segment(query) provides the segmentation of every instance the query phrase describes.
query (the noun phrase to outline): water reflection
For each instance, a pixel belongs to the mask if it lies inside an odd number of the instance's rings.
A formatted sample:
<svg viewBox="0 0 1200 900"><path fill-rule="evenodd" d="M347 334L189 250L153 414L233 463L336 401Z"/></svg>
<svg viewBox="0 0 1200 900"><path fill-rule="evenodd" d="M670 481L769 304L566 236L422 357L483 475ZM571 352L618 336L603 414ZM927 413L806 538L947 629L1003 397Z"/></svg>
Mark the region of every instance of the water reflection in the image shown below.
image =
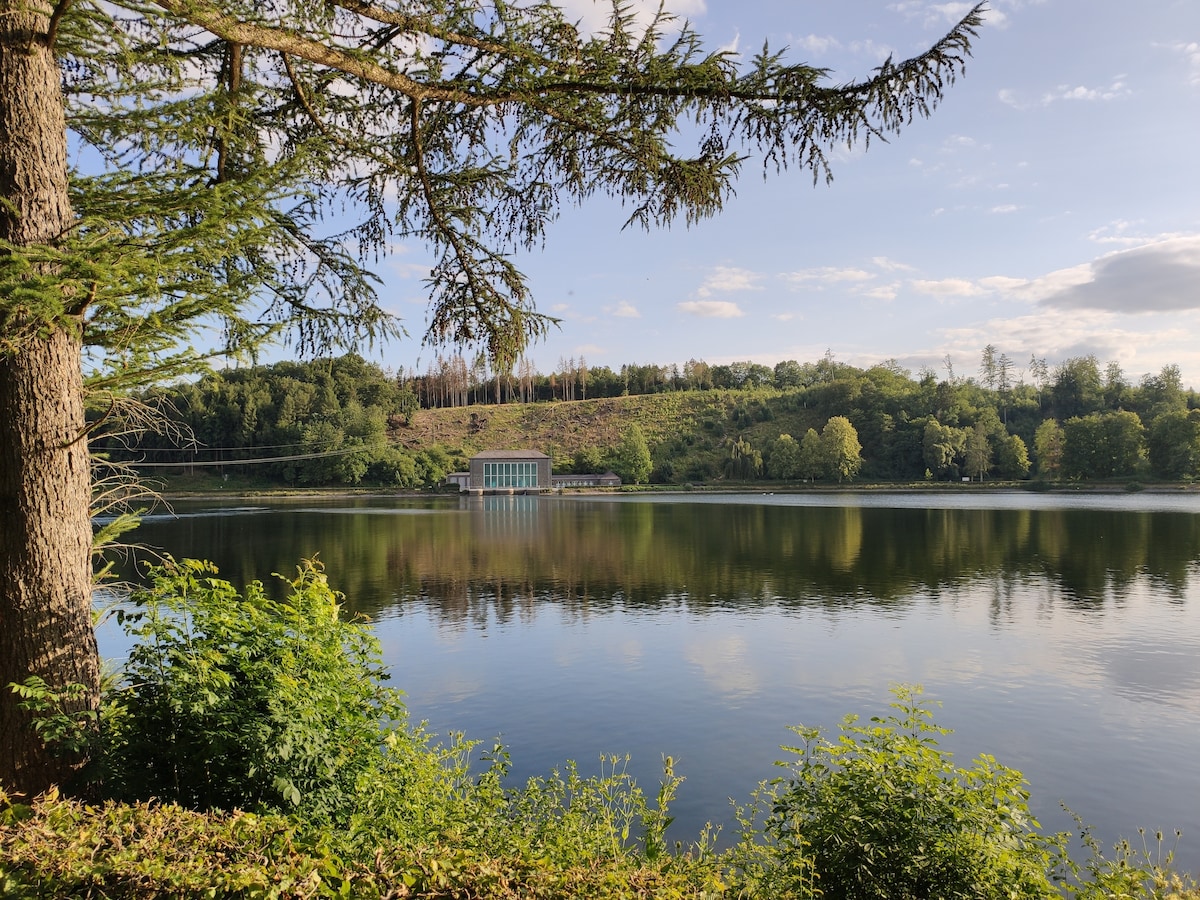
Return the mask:
<svg viewBox="0 0 1200 900"><path fill-rule="evenodd" d="M440 732L461 729L484 739L503 733L522 774L538 774L570 757L585 762L603 751L632 752L639 777L653 783L661 753L676 756L689 779L676 814L689 834L770 775L789 722L831 726L847 711L880 712L892 682L921 682L945 703L955 751L966 757L986 751L1027 773L1043 819L1052 827L1070 826L1056 804L1065 798L1108 839L1142 826L1188 829L1181 859L1200 870L1200 775L1193 758L1200 734L1199 497L1171 497L1157 511L1147 497L966 499L891 497L770 497L635 501L570 497L448 498L417 503L382 500L284 501L217 515L184 505L181 518L150 520L137 537L176 554L213 558L232 582L293 570L299 557L319 554L351 609L376 618L387 658L416 715Z"/></svg>

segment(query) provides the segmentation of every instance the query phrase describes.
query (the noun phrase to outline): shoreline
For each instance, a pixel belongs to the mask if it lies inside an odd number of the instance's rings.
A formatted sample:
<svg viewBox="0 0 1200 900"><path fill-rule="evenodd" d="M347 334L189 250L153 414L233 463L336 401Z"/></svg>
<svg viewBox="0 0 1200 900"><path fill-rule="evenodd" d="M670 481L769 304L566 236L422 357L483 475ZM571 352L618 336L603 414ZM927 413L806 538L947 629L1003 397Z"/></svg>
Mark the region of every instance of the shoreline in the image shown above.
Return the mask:
<svg viewBox="0 0 1200 900"><path fill-rule="evenodd" d="M1180 482L1168 483L1126 483L966 482L883 482L806 485L784 484L777 486L751 482L734 485L645 485L595 489L583 488L562 489L543 492L546 496L601 496L727 494L909 493L1010 493L1088 495L1147 493L1200 493L1200 484ZM380 487L358 488L240 488L162 491L156 495L163 501L217 498L232 499L311 497L339 498L345 497L412 499L432 499L458 497L461 493L448 491L398 491Z"/></svg>

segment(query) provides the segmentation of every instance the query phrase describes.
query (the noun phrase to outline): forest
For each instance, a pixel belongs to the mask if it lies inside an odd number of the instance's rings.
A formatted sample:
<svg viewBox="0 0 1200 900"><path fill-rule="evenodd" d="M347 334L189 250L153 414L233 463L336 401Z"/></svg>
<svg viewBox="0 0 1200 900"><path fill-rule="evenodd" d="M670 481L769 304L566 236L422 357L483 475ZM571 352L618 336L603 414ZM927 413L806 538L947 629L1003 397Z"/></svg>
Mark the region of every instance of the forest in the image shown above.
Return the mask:
<svg viewBox="0 0 1200 900"><path fill-rule="evenodd" d="M1071 358L1053 367L1034 357L1021 370L989 344L970 374L961 374L947 357L942 374L926 368L914 374L892 362L859 369L827 354L819 361L712 365L694 359L681 365L624 365L619 371L566 359L554 373L541 374L523 360L509 373L489 373L483 362L440 358L423 373L387 370L356 355L212 371L199 380L149 388L137 398L171 426L92 442L109 460L133 464L172 480L186 471L232 472L286 486L436 487L475 451L521 442L551 454L556 472L615 471L628 483L686 484L767 480L792 483L860 479L878 482L1001 480L1194 479L1200 472L1200 395L1183 385L1177 366L1133 380L1115 362L1102 366L1094 356Z"/></svg>

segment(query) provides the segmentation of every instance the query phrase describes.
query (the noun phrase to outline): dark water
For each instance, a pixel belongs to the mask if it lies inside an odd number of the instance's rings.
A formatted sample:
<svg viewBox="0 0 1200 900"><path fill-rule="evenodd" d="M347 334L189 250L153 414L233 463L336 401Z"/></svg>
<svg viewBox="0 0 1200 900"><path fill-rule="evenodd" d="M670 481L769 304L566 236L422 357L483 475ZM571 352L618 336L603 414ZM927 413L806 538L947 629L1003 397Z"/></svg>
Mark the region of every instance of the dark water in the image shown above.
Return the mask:
<svg viewBox="0 0 1200 900"><path fill-rule="evenodd" d="M413 716L441 735L456 730L487 741L499 735L512 752L517 776L543 774L569 758L596 772L600 753L632 753L631 769L651 794L665 754L686 778L675 807L677 839L693 837L706 820L729 824L729 797L744 802L757 782L774 776L789 724L834 726L844 714L884 712L893 683L919 683L942 704L937 720L956 732L945 741L962 764L983 751L1026 773L1043 826L1069 828L1062 801L1092 824L1105 843L1144 829L1185 830L1178 857L1189 870L1200 866L1200 495L1073 497L1016 493L998 495L875 494L625 498L517 497L419 502L381 499L291 500L235 509L176 504L176 517L150 517L135 538L176 555L211 558L234 583L294 571L298 559L318 554L351 609L371 616ZM120 654L123 640L109 630L101 636L108 653Z"/></svg>

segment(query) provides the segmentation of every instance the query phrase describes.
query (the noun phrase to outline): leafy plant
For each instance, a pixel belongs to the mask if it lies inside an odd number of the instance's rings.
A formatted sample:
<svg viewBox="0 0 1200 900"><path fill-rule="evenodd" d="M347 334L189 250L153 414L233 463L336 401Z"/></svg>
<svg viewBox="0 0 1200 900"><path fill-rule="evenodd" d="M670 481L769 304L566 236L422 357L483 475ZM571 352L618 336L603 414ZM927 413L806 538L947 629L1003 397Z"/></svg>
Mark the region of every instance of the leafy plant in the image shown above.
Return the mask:
<svg viewBox="0 0 1200 900"><path fill-rule="evenodd" d="M21 683L14 683L8 686L19 698L18 706L30 715L35 732L46 745L66 754L77 754L89 747L94 738L97 712L86 705L88 691L85 685L72 683L56 691L40 677L34 674Z"/></svg>
<svg viewBox="0 0 1200 900"><path fill-rule="evenodd" d="M831 900L929 900L933 898L977 898L981 900L1059 896L1050 878L1057 852L1055 841L1042 836L1028 809L1028 796L1021 774L982 754L969 769L956 767L937 741L950 731L934 724L929 704L921 699L921 687L896 687L895 713L861 726L853 715L844 720L835 739L815 729L795 728L803 743L787 749L797 754L790 776L776 784L766 832L782 851L809 854L822 896Z"/></svg>
<svg viewBox="0 0 1200 900"><path fill-rule="evenodd" d="M284 600L271 600L261 582L252 582L241 594L217 575L211 563L170 560L149 570L149 586L132 594L135 611L118 614L128 633L138 639L126 665L124 686L106 696L102 709L104 792L129 801L154 797L197 809L235 809L296 812L313 822L346 819L353 804L357 783L380 766L386 735L406 718L399 692L385 688L378 643L365 624L343 619L339 595L330 588L319 562L301 564Z"/></svg>
<svg viewBox="0 0 1200 900"><path fill-rule="evenodd" d="M1165 849L1163 832L1155 832L1153 853L1148 847L1144 829L1138 829L1143 844L1139 849L1124 839L1117 844L1107 856L1090 827L1072 812L1079 830L1079 837L1087 856L1080 862L1063 852L1061 863L1061 878L1066 896L1078 900L1119 900L1123 898L1145 898L1149 900L1183 900L1200 897L1200 889L1195 880L1172 869L1174 849ZM1175 831L1176 845L1182 833Z"/></svg>

